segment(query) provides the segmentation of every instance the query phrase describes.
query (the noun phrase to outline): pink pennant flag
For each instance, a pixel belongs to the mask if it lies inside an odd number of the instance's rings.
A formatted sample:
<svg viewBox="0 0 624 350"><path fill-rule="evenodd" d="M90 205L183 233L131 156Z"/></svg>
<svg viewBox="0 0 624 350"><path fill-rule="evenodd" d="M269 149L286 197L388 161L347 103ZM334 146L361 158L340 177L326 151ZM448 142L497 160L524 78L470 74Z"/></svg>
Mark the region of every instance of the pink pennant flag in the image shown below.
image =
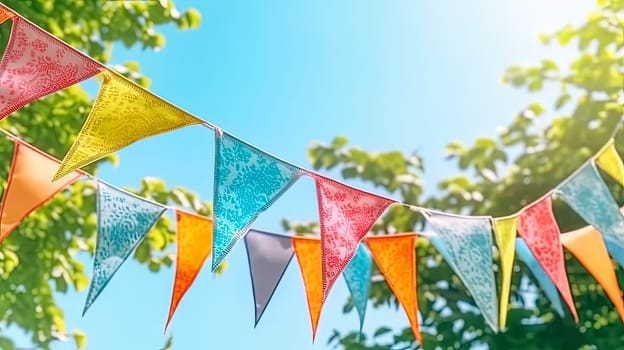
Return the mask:
<svg viewBox="0 0 624 350"><path fill-rule="evenodd" d="M14 16L9 40L0 64L0 120L25 105L51 93L62 89L86 79L98 73L103 67L102 65L71 47L19 16Z"/></svg>
<svg viewBox="0 0 624 350"><path fill-rule="evenodd" d="M533 254L555 285L568 305L575 320L578 322L578 316L575 308L568 281L564 260L563 249L560 240L560 230L554 217L552 211L552 200L549 195L539 201L524 209L521 214L518 221L518 233L522 237Z"/></svg>
<svg viewBox="0 0 624 350"><path fill-rule="evenodd" d="M327 178L313 174L316 184L320 224L322 259L323 289L323 300L325 300L335 282L354 256L360 242L369 231L379 217L394 201L389 199L356 189Z"/></svg>

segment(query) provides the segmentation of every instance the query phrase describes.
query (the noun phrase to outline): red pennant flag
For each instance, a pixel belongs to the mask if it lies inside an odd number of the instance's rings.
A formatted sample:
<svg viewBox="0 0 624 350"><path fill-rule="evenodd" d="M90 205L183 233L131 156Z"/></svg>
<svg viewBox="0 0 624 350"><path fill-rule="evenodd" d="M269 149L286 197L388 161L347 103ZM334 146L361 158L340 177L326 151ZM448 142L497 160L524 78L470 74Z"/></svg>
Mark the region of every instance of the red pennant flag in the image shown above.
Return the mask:
<svg viewBox="0 0 624 350"><path fill-rule="evenodd" d="M212 220L206 217L180 211L176 211L177 227L177 247L176 270L174 285L170 307L165 329L166 330L179 303L198 275L206 259L211 253L213 233L213 224Z"/></svg>
<svg viewBox="0 0 624 350"><path fill-rule="evenodd" d="M541 200L524 209L521 214L518 221L518 233L522 237L533 254L555 285L568 305L573 315L574 319L578 322L578 316L573 301L565 268L563 249L559 239L560 231L552 212L552 201L550 196L546 196Z"/></svg>
<svg viewBox="0 0 624 350"><path fill-rule="evenodd" d="M356 189L327 178L315 175L319 211L322 257L323 287L323 300L325 300L335 282L354 256L360 242L369 231L379 217L393 201L389 199Z"/></svg>
<svg viewBox="0 0 624 350"><path fill-rule="evenodd" d="M417 291L415 246L416 234L412 233L405 234L367 237L366 242L380 271L383 275L388 285L399 302L403 307L408 317L413 334L418 341L422 346L422 336L419 329L418 319L417 315L418 311Z"/></svg>
<svg viewBox="0 0 624 350"><path fill-rule="evenodd" d="M0 120L25 105L51 93L62 89L86 79L98 73L103 66L99 63L84 55L22 18L14 16L9 40L0 64Z"/></svg>
<svg viewBox="0 0 624 350"><path fill-rule="evenodd" d="M37 208L45 203L56 194L78 179L82 174L76 171L69 174L55 182L50 180L56 171L60 162L23 143L16 141L10 173L0 209L0 242L6 238L19 224L24 218Z"/></svg>

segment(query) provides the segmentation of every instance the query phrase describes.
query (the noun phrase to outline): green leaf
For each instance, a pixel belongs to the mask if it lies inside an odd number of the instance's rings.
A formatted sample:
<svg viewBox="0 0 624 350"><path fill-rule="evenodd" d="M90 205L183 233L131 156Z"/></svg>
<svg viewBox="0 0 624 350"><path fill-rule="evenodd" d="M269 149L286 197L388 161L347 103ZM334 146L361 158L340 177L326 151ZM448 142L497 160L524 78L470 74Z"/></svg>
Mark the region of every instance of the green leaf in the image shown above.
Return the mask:
<svg viewBox="0 0 624 350"><path fill-rule="evenodd" d="M487 149L496 147L496 141L490 138L480 137L482 138L478 138L475 142L475 148Z"/></svg>
<svg viewBox="0 0 624 350"><path fill-rule="evenodd" d="M558 70L559 68L557 64L554 60L549 59L545 59L543 60L542 61L542 66L544 70Z"/></svg>
<svg viewBox="0 0 624 350"><path fill-rule="evenodd" d="M337 149L339 149L343 147L349 142L348 138L347 138L343 136L336 136L332 142L332 148Z"/></svg>
<svg viewBox="0 0 624 350"><path fill-rule="evenodd" d="M374 332L373 337L378 337L389 333L393 330L391 328L387 327L380 327Z"/></svg>
<svg viewBox="0 0 624 350"><path fill-rule="evenodd" d="M561 30L557 33L557 38L560 44L560 45L565 46L576 34L576 30L571 25L567 25Z"/></svg>
<svg viewBox="0 0 624 350"><path fill-rule="evenodd" d="M199 11L195 9L191 8L185 13L185 16L188 21L189 26L191 29L195 29L199 27L201 23L201 15Z"/></svg>
<svg viewBox="0 0 624 350"><path fill-rule="evenodd" d="M76 291L81 291L85 290L88 286L89 285L89 281L88 277L84 274L80 273L82 274L77 274L74 279L74 284Z"/></svg>
<svg viewBox="0 0 624 350"><path fill-rule="evenodd" d="M560 96L559 97L556 102L555 104L555 108L558 109L559 109L565 105L570 99L571 98L570 94L565 93Z"/></svg>
<svg viewBox="0 0 624 350"><path fill-rule="evenodd" d="M12 340L9 339L4 337L0 337L0 350L16 350L15 346Z"/></svg>
<svg viewBox="0 0 624 350"><path fill-rule="evenodd" d="M347 167L349 168L344 168L342 171L342 176L346 179L352 178L356 177L358 173L357 168L353 167Z"/></svg>
<svg viewBox="0 0 624 350"><path fill-rule="evenodd" d="M86 348L87 342L87 338L85 333L79 330L74 330L73 334L76 347L79 349L83 349Z"/></svg>

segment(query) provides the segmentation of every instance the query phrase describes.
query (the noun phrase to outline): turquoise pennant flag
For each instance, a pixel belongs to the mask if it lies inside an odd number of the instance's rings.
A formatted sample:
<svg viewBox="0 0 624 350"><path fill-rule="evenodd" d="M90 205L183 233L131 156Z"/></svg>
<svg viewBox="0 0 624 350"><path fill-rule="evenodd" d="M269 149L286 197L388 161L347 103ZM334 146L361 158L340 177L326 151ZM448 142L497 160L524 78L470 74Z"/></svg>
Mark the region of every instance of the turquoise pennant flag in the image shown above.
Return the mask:
<svg viewBox="0 0 624 350"><path fill-rule="evenodd" d="M621 246L624 246L624 217L620 211L608 188L600 176L593 163L589 163L579 171L559 188L558 192L566 203L588 223L593 226L605 236L611 237L615 241Z"/></svg>
<svg viewBox="0 0 624 350"><path fill-rule="evenodd" d="M93 269L93 276L84 309L83 316L119 268L138 244L142 241L148 232L167 208L158 204L98 181L97 204L97 213L98 217L97 226L98 234Z"/></svg>
<svg viewBox="0 0 624 350"><path fill-rule="evenodd" d="M355 306L360 320L360 333L361 333L365 316L371 280L372 266L372 258L370 253L363 244L359 244L358 248L353 258L344 270L343 275Z"/></svg>
<svg viewBox="0 0 624 350"><path fill-rule="evenodd" d="M214 196L214 231L212 271L216 271L223 260L233 247L248 231L261 212L267 209L276 200L299 178L302 173L299 169L275 158L221 130L217 129L215 133L216 142Z"/></svg>
<svg viewBox="0 0 624 350"><path fill-rule="evenodd" d="M438 236L434 234L428 234L430 235L425 235L434 247L440 254L450 267L455 273L455 274L459 275L459 271L454 261L445 245L443 240Z"/></svg>
<svg viewBox="0 0 624 350"><path fill-rule="evenodd" d="M556 287L546 272L531 252L526 243L522 238L516 238L516 253L520 260L524 262L540 285L546 296L548 298L558 314L563 318L564 314L563 305Z"/></svg>
<svg viewBox="0 0 624 350"><path fill-rule="evenodd" d="M449 263L454 269L472 296L484 316L487 323L494 331L498 331L498 300L492 264L492 227L489 217L463 217L434 212L427 212L427 219L443 242L445 247L448 252L447 256Z"/></svg>
<svg viewBox="0 0 624 350"><path fill-rule="evenodd" d="M624 248L617 242L612 238L608 236L603 236L603 239L606 245L609 254L620 266L624 268Z"/></svg>

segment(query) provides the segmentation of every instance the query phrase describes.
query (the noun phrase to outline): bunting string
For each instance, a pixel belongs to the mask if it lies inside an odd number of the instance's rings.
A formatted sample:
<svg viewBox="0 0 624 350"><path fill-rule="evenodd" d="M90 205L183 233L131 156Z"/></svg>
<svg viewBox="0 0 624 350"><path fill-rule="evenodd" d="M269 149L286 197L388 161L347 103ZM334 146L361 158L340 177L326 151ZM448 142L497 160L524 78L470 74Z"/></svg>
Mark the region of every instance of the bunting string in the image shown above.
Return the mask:
<svg viewBox="0 0 624 350"><path fill-rule="evenodd" d="M214 131L218 134L225 133L222 128L208 121L189 112L160 96L140 86L129 79L104 65L96 60L74 48L59 38L41 28L8 7L4 4L0 3L0 13L5 14L0 16L0 20L7 19L22 21L34 27L39 32L43 33L46 37L54 40L66 48L79 55L87 61L97 65L104 76L109 75L114 75L121 80L124 80L126 84L133 86L141 91L141 93L147 95L163 104L165 104L179 113L186 115L190 118L197 121L197 125L203 126ZM298 166L238 139L262 153L273 158L278 161L297 169L303 173L314 178L324 177L324 176L304 167ZM440 212L435 209L422 207L417 205L403 202L392 199L388 199L395 203L425 214L427 212ZM624 114L621 119L614 128L608 142L604 145L603 149L609 150L608 146L612 143L614 138L624 125ZM525 207L529 207L549 196L570 178L574 176L575 172L566 179L562 181L551 190ZM577 171L580 171L583 167L591 162L596 161L597 154L585 162ZM622 175L624 176L624 171L612 170L611 174L615 177ZM467 218L471 218L475 216L447 213L443 213L446 215L452 215ZM358 189L360 191L375 196L384 197L364 190ZM344 183L332 178L331 180L346 186ZM0 77L6 73L0 69ZM516 215L521 211L509 215L511 216ZM619 181L624 181L620 178L615 179ZM74 83L65 84L66 87ZM80 165L83 166L87 165L91 162ZM55 91L62 89L58 87ZM60 171L57 176L61 175ZM21 107L28 103L24 103Z"/></svg>
<svg viewBox="0 0 624 350"><path fill-rule="evenodd" d="M177 253L175 278L165 330L180 302L209 257L213 273L238 242L244 240L247 252L255 306L255 325L259 322L293 256L297 258L304 284L314 339L324 303L337 279L343 275L354 301L363 328L373 260L405 311L415 338L422 344L417 314L418 308L415 247L416 233L377 236L370 234L372 227L391 205L400 205L420 213L434 230L425 235L460 278L493 331L505 328L514 258L525 261L558 312L564 314L559 292L577 322L578 317L569 286L563 253L564 247L574 255L603 288L624 321L624 305L617 280L610 265L609 254L624 267L624 217L599 172L599 168L624 187L624 164L615 147L614 138L624 124L624 116L615 127L610 138L600 150L569 176L539 198L507 217L475 216L454 214L399 201L359 189L286 161L236 137L217 126L184 110L72 47L0 3L0 22L12 20L11 33L0 63L0 119L40 98L97 75L103 79L92 108L74 143L60 161L1 128L1 132L15 144L7 185L0 207L0 243L28 215L84 175L97 183L97 238L93 274L83 313L88 310L124 262L166 210L175 210L177 222ZM139 140L192 125L200 125L213 131L215 139L214 208L213 218L204 217L141 197L114 186L80 169ZM294 237L252 230L255 220L285 193L302 176L309 176L315 183L319 212L320 238ZM552 198L560 198L592 226L561 234L552 210ZM498 246L502 274L500 297L497 293L493 270L492 245Z"/></svg>

